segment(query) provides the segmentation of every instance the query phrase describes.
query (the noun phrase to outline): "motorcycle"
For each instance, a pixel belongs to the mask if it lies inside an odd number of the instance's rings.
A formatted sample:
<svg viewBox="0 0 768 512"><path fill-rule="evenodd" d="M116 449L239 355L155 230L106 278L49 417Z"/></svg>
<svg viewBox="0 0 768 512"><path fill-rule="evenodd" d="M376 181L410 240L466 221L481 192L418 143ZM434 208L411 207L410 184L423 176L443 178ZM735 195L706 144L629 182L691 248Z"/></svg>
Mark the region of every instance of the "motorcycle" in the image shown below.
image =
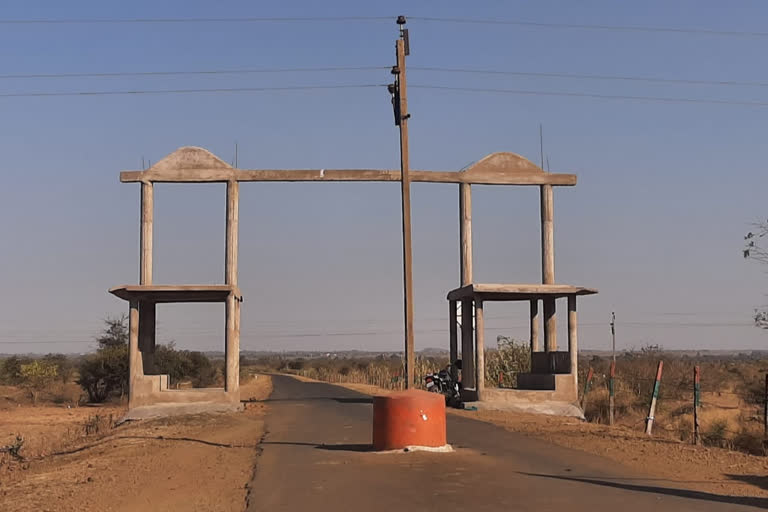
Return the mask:
<svg viewBox="0 0 768 512"><path fill-rule="evenodd" d="M457 360L452 364L445 368L437 372L424 376L426 390L444 395L446 405L452 407L462 409L464 408L464 404L461 399L461 385L458 379L458 372L461 368L461 360Z"/></svg>

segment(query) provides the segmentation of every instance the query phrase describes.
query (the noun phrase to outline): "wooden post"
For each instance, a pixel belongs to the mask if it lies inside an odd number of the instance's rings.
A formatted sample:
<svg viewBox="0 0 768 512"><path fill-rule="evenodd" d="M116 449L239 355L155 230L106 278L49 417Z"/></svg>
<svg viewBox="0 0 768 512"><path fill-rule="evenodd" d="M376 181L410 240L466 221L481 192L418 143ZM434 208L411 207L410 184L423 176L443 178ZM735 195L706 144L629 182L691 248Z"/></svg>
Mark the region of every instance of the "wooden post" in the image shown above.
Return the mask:
<svg viewBox="0 0 768 512"><path fill-rule="evenodd" d="M567 298L568 314L568 348L570 360L570 371L573 377L574 393L578 388L578 322L576 296L570 294Z"/></svg>
<svg viewBox="0 0 768 512"><path fill-rule="evenodd" d="M140 284L145 285L152 285L153 263L153 182L142 182L141 186L140 241Z"/></svg>
<svg viewBox="0 0 768 512"><path fill-rule="evenodd" d="M131 300L129 303L129 393L129 407L132 407L131 402L136 396L135 393L136 381L144 374L141 354L139 350L139 304L137 300Z"/></svg>
<svg viewBox="0 0 768 512"><path fill-rule="evenodd" d="M542 284L555 284L554 263L554 239L553 216L554 211L553 200L553 187L549 185L541 185L540 190L541 241L542 273ZM556 331L557 327L555 315L555 298L544 298L543 302L544 312L544 351L557 351L557 338Z"/></svg>
<svg viewBox="0 0 768 512"><path fill-rule="evenodd" d="M450 348L450 358L449 363L452 364L458 359L458 353L457 310L457 302L452 300L449 303L449 326Z"/></svg>
<svg viewBox="0 0 768 512"><path fill-rule="evenodd" d="M534 299L530 301L530 348L531 354L540 350L539 341L539 315L538 300Z"/></svg>
<svg viewBox="0 0 768 512"><path fill-rule="evenodd" d="M609 386L609 425L613 426L615 421L615 376L616 364L613 360L610 367Z"/></svg>
<svg viewBox="0 0 768 512"><path fill-rule="evenodd" d="M398 123L400 131L401 194L402 204L403 263L404 285L404 326L406 370L405 381L406 390L414 385L414 373L415 363L413 323L414 310L413 299L411 223L410 179L409 170L408 121L409 116L407 102L405 43L402 34L396 43L397 66L393 71L397 76L397 97L399 101L399 107L396 111L399 115ZM403 18L401 26L406 22Z"/></svg>
<svg viewBox="0 0 768 512"><path fill-rule="evenodd" d="M694 406L693 410L694 418L694 445L701 445L700 428L699 418L700 396L700 368L698 365L694 367Z"/></svg>
<svg viewBox="0 0 768 512"><path fill-rule="evenodd" d="M233 290L226 299L225 308L225 392L237 392L239 388L239 330L240 318L239 298ZM225 270L225 283L237 287L239 209L239 183L231 179L227 184L226 203Z"/></svg>
<svg viewBox="0 0 768 512"><path fill-rule="evenodd" d="M648 416L646 422L646 434L651 435L655 412L657 400L658 398L663 367L663 361L659 361L650 404Z"/></svg>
<svg viewBox="0 0 768 512"><path fill-rule="evenodd" d="M586 411L587 399L591 387L591 383L594 373L594 368L590 367L586 378L583 393L581 405L582 411Z"/></svg>
<svg viewBox="0 0 768 512"><path fill-rule="evenodd" d="M482 401L485 388L484 332L484 323L483 300L477 300L475 307L475 320L476 324L475 328L476 344L476 383L477 397L478 401Z"/></svg>

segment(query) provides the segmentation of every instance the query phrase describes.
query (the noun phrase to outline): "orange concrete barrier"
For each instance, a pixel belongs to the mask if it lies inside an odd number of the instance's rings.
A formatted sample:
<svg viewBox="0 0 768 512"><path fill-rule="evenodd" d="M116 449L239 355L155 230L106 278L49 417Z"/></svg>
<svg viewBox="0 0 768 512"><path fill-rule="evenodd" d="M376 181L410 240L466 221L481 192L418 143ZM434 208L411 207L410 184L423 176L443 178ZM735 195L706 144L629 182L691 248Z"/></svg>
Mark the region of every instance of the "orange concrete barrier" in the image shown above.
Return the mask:
<svg viewBox="0 0 768 512"><path fill-rule="evenodd" d="M402 449L409 446L441 447L446 445L446 417L445 398L440 394L417 390L410 390L387 395L374 397L373 408L373 444L374 450L389 450Z"/></svg>

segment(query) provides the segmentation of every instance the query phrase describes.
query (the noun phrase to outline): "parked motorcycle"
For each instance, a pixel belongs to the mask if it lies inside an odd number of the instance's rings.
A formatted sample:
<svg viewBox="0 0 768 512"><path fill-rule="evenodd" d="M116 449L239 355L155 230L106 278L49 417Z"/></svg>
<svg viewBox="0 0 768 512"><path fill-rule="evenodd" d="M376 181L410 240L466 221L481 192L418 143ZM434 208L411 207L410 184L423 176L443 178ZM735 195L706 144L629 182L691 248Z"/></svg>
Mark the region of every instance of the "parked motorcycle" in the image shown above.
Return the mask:
<svg viewBox="0 0 768 512"><path fill-rule="evenodd" d="M464 408L464 404L461 399L461 385L458 379L458 372L461 368L461 360L458 360L438 372L424 376L425 386L428 391L442 394L445 398L446 405L452 407L462 409Z"/></svg>

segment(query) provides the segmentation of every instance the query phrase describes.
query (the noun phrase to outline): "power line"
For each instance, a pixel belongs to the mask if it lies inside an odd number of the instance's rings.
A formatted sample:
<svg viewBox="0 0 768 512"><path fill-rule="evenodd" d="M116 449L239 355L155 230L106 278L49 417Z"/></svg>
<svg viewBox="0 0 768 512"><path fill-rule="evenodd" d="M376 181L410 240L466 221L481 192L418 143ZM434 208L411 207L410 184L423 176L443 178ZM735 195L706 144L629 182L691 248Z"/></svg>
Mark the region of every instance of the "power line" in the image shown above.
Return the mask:
<svg viewBox="0 0 768 512"><path fill-rule="evenodd" d="M666 27L587 24L577 24L544 22L501 19L461 18L427 17L412 16L407 19L411 21L435 22L440 23L497 25L518 26L537 28L560 29L572 29L595 30L629 32L658 33L670 33L704 35L747 37L768 37L768 32L752 31L723 30L703 28Z"/></svg>
<svg viewBox="0 0 768 512"><path fill-rule="evenodd" d="M83 18L63 19L0 19L0 24L7 25L40 25L93 24L174 24L197 23L273 23L308 22L368 22L395 21L397 16L337 16L335 17L212 17L188 18L127 18L123 19L115 18L87 19Z"/></svg>
<svg viewBox="0 0 768 512"><path fill-rule="evenodd" d="M366 71L379 70L389 70L392 66L356 66L352 67L330 67L308 68L265 68L222 70L161 71L135 72L94 72L72 73L48 73L26 74L0 74L0 79L37 79L60 78L87 78L110 77L137 77L160 76L217 75L253 74L268 73L289 73L322 72Z"/></svg>
<svg viewBox="0 0 768 512"><path fill-rule="evenodd" d="M553 78L628 81L696 85L741 86L768 87L768 82L754 81L710 80L665 78L613 75L603 75L551 72L535 72L500 70L456 68L429 67L412 66L410 70L421 71L472 74L502 75Z"/></svg>
<svg viewBox="0 0 768 512"><path fill-rule="evenodd" d="M94 25L105 24L190 24L213 23L302 23L307 22L330 23L365 22L393 22L397 16L326 16L324 17L210 17L188 18L102 18L90 19L82 18L60 19L0 19L1 25L61 25L84 24ZM700 28L642 26L558 23L504 19L463 18L408 16L409 21L417 21L437 23L496 25L517 26L554 29L572 29L656 33L669 33L745 37L768 37L768 32Z"/></svg>
<svg viewBox="0 0 768 512"><path fill-rule="evenodd" d="M502 89L444 86L438 85L415 84L409 86L413 88L439 90L455 92L494 93L538 96L575 97L598 99L642 101L672 103L710 104L719 105L767 107L768 102L761 102L730 100L708 99L673 97L618 95L564 91L555 92L530 90Z"/></svg>
<svg viewBox="0 0 768 512"><path fill-rule="evenodd" d="M392 66L339 66L335 67L295 68L258 68L199 70L106 72L46 73L16 74L0 74L0 79L50 79L73 78L130 77L178 76L229 75L286 73L342 72L390 70ZM653 83L755 87L768 87L768 82L758 81L717 80L687 79L617 75L585 74L556 72L539 72L462 68L428 67L413 66L410 70L417 71L469 74L517 76L552 78L627 81Z"/></svg>
<svg viewBox="0 0 768 512"><path fill-rule="evenodd" d="M73 96L100 96L123 95L181 94L210 93L231 93L254 92L283 91L316 90L372 88L386 87L386 84L338 84L334 85L285 86L277 87L258 87L224 88L178 89L146 90L93 91L52 92L20 93L0 93L0 98L21 97L50 97Z"/></svg>

